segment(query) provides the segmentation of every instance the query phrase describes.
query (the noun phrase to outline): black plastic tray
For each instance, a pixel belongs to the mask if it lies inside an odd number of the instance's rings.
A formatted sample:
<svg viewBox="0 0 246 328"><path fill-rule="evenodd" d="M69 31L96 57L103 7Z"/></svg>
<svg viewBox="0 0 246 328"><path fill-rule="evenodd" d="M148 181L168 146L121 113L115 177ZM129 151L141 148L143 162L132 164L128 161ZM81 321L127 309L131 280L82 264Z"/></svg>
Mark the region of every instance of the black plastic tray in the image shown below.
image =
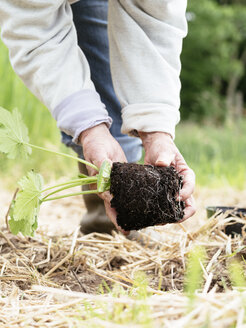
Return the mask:
<svg viewBox="0 0 246 328"><path fill-rule="evenodd" d="M237 217L244 218L246 219L246 208L227 207L223 206L210 206L206 207L207 217L209 218L215 214L218 213L225 213L226 211L230 211L230 213L227 217L233 216ZM242 230L245 225L241 223L231 220L229 226L228 224L225 228L225 233L228 235L233 235L238 234L242 235ZM245 223L246 225L246 220Z"/></svg>

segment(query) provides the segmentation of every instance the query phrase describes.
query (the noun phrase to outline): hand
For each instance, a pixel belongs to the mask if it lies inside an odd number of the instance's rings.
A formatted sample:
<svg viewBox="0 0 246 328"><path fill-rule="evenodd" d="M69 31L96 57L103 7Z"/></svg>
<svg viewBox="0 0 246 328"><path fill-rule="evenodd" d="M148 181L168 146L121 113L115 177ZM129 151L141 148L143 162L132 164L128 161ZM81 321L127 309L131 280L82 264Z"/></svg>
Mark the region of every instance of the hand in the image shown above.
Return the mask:
<svg viewBox="0 0 246 328"><path fill-rule="evenodd" d="M83 148L83 152L85 160L92 163L100 168L101 164L106 160L112 164L112 162L127 162L125 155L123 151L118 142L114 139L106 125L103 123L96 126L86 130L82 132L79 139ZM117 225L116 218L117 214L115 210L111 206L110 202L112 198L109 192L105 192L98 195L104 200L105 209L107 215L117 228L119 230L124 234L128 234L128 232L124 231ZM93 168L86 166L90 176L98 174Z"/></svg>
<svg viewBox="0 0 246 328"><path fill-rule="evenodd" d="M139 132L139 135L142 140L145 151L145 164L150 164L156 166L168 166L173 165L179 174L183 175L184 178L183 183L183 187L180 193L179 198L180 202L182 199L185 203L186 208L185 208L183 221L187 219L193 215L196 211L195 206L195 202L192 194L194 190L195 184L195 175L193 171L189 168L183 157L179 151L174 143L172 138L169 134L162 132L153 132L149 133L143 132Z"/></svg>

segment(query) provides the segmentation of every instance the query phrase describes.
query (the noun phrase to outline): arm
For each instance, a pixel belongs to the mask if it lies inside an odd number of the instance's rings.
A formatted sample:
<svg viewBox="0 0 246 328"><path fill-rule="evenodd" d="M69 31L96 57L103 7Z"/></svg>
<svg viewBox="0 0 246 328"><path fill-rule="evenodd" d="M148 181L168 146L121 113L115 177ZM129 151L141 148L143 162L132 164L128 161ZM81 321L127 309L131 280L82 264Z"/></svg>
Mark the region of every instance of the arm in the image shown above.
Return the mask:
<svg viewBox="0 0 246 328"><path fill-rule="evenodd" d="M187 32L187 25L185 16L186 0L109 0L109 30L111 65L113 80L117 95L122 105L123 125L122 129L124 133L134 134L136 130L147 132L160 131L168 133L174 137L175 125L179 122L180 90L180 81L179 77L181 66L179 57L182 49L182 40Z"/></svg>
<svg viewBox="0 0 246 328"><path fill-rule="evenodd" d="M59 128L63 131L74 137L74 141L76 142L80 133L86 129L104 122L110 127L111 120L95 89L90 77L90 72L88 64L84 55L77 45L77 38L75 29L72 18L72 13L68 1L64 0L1 0L0 7L0 22L3 42L8 46L11 63L14 69L28 87L50 110L52 114L57 121Z"/></svg>
<svg viewBox="0 0 246 328"><path fill-rule="evenodd" d="M185 219L194 213L194 201L191 195L193 191L195 182L195 176L193 172L188 166L173 141L175 134L175 125L179 122L180 90L181 85L179 76L181 68L180 57L182 46L182 41L187 32L187 24L185 16L186 0L109 0L109 31L111 67L114 86L118 97L123 107L122 112L123 123L122 132L132 135L138 135L142 139L145 150L145 164L164 166L173 165L184 177L184 185L180 197L186 201Z"/></svg>
<svg viewBox="0 0 246 328"><path fill-rule="evenodd" d="M77 37L72 18L72 13L68 1L64 0L0 0L0 22L2 38L9 50L10 60L15 71L21 78L30 90L49 108L60 129L73 137L73 141L82 143L85 159L99 166L106 159L113 161L126 161L124 153L119 145L109 132L109 127L112 121L98 95L90 78L90 71L86 58L77 45ZM116 225L116 214L110 206L110 196L105 192L102 196L109 217Z"/></svg>

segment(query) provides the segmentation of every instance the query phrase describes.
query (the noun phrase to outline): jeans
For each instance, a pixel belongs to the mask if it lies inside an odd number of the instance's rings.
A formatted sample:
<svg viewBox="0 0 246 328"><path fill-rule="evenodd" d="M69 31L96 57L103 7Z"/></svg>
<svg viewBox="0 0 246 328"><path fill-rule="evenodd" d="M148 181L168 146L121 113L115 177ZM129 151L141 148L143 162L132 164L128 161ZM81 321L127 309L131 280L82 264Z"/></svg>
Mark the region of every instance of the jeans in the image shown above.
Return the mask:
<svg viewBox="0 0 246 328"><path fill-rule="evenodd" d="M96 89L100 96L102 101L105 105L113 121L110 131L113 136L119 143L123 149L127 158L128 162L136 162L141 158L142 152L141 139L122 134L120 130L122 125L121 112L121 107L113 88L109 60L109 49L107 29L108 0L82 0L72 5L75 26L76 26L78 37L78 43L85 55L89 64L91 72L91 77ZM71 137L62 132L62 142L77 152L79 156L83 156L82 148L78 145L74 144Z"/></svg>

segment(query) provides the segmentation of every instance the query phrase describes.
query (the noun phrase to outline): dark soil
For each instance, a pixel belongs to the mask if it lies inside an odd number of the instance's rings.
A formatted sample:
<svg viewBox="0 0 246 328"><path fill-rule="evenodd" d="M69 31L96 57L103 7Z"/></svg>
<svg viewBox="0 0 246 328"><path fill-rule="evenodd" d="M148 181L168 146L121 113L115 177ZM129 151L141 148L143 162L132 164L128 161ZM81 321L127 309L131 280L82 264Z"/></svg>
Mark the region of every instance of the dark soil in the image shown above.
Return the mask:
<svg viewBox="0 0 246 328"><path fill-rule="evenodd" d="M125 230L138 230L150 226L167 224L168 223L176 223L182 219L184 215L184 203L176 201L176 197L182 187L182 178L173 167L155 167L150 165L128 164L123 164L117 162L113 164L111 175L111 186L110 191L113 196L111 202L111 206L117 210L117 222L119 226Z"/></svg>

